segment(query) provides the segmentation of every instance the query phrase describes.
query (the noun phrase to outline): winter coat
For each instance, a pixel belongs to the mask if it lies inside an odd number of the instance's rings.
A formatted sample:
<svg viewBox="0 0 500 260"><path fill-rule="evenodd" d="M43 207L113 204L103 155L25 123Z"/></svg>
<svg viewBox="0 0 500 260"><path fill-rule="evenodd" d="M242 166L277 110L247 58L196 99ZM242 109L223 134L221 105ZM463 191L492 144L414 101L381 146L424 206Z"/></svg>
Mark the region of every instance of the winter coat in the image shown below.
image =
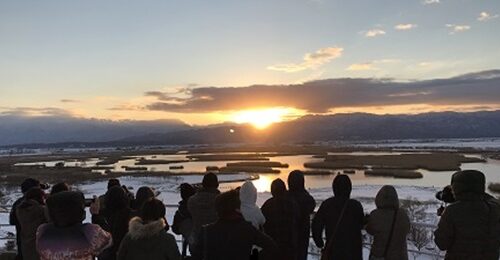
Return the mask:
<svg viewBox="0 0 500 260"><path fill-rule="evenodd" d="M297 256L297 249L298 243L297 236L297 226L299 214L295 202L286 196L278 197L274 197L267 200L263 205L261 209L266 221L264 225L264 232L272 238L277 244L280 251L280 256L284 257L279 259L295 260Z"/></svg>
<svg viewBox="0 0 500 260"><path fill-rule="evenodd" d="M172 230L175 234L182 235L185 239L189 238L193 227L193 224L191 215L188 210L187 205L187 200L183 200L178 203L180 204L179 205L177 211L175 212L172 226Z"/></svg>
<svg viewBox="0 0 500 260"><path fill-rule="evenodd" d="M288 196L294 201L298 208L299 215L298 220L296 227L298 238L298 243L297 252L298 260L307 260L308 256L308 252L310 236L310 215L313 213L316 206L316 203L313 197L309 194L305 188L304 183L304 177L296 174L290 174L288 180L289 189Z"/></svg>
<svg viewBox="0 0 500 260"><path fill-rule="evenodd" d="M22 259L22 243L20 233L21 235L21 228L19 224L19 219L18 221L16 210L19 205L24 201L24 196L15 201L12 206L9 216L9 223L10 225L14 225L16 230L16 245L18 250L17 255L17 259Z"/></svg>
<svg viewBox="0 0 500 260"><path fill-rule="evenodd" d="M43 224L38 228L36 244L40 259L45 260L92 260L106 248L111 246L112 241L111 234L105 231L97 225L91 224L80 224L63 228L56 227L53 223L48 224Z"/></svg>
<svg viewBox="0 0 500 260"><path fill-rule="evenodd" d="M316 245L322 249L325 245L325 241L323 241L323 231L326 231L326 244L332 238L332 234L341 214L344 205L346 206L344 214L339 225L333 241L332 259L339 260L362 260L362 237L361 230L363 226L364 215L362 206L360 202L353 199L349 199L352 187L350 181L342 182L337 183L335 179L333 186L335 196L327 199L320 206L312 221L312 233L313 239ZM344 175L339 175L336 178Z"/></svg>
<svg viewBox="0 0 500 260"><path fill-rule="evenodd" d="M117 254L117 260L180 260L180 255L175 238L165 230L166 226L164 219L162 219L148 223L143 223L142 218L136 217L129 222L129 231L122 241Z"/></svg>
<svg viewBox="0 0 500 260"><path fill-rule="evenodd" d="M408 259L407 246L407 242L406 238L410 228L410 223L408 215L404 210L399 208L399 200L396 190L391 186L383 186L377 194L375 199L375 203L377 208L370 213L366 227L366 231L374 237L370 254L377 257L385 257L386 260L403 260ZM392 231L391 241L389 243L389 247L387 247L395 213L397 210L396 217ZM384 254L386 248L388 249L385 255Z"/></svg>
<svg viewBox="0 0 500 260"><path fill-rule="evenodd" d="M495 260L499 259L500 240L500 205L489 197L484 192L484 174L481 179L475 174L470 174L472 171L462 171L454 174L452 178L452 188L456 201L448 206L444 211L438 224L438 228L435 232L435 241L438 247L442 250L446 250L446 259L453 260L457 259L478 260Z"/></svg>
<svg viewBox="0 0 500 260"><path fill-rule="evenodd" d="M276 245L270 237L259 231L248 222L244 220L242 216L238 214L232 217L224 219L220 219L216 222L208 225L203 228L198 239L197 250L200 254L193 259L196 260L246 260L250 257L252 246L256 245L262 248L261 257L258 259L276 259L276 253L277 249Z"/></svg>
<svg viewBox="0 0 500 260"><path fill-rule="evenodd" d="M249 180L242 185L239 193L241 205L240 208L241 213L244 219L252 224L256 228L260 230L264 224L266 220L260 209L256 204L257 198L257 190L253 184Z"/></svg>
<svg viewBox="0 0 500 260"><path fill-rule="evenodd" d="M46 210L45 206L40 204L37 200L25 200L16 208L17 217L19 224L21 228L21 233L17 235L21 236L22 245L22 249L21 247L23 258L25 260L36 260L40 258L36 250L36 233L39 226L44 223L48 222L47 217Z"/></svg>
<svg viewBox="0 0 500 260"><path fill-rule="evenodd" d="M188 203L188 210L192 217L193 223L193 227L191 235L194 239L192 245L196 244L196 240L199 236L200 231L202 226L207 224L214 223L217 219L217 214L215 208L215 200L217 196L220 192L216 189L204 189L206 188L200 190L194 195L189 198Z"/></svg>

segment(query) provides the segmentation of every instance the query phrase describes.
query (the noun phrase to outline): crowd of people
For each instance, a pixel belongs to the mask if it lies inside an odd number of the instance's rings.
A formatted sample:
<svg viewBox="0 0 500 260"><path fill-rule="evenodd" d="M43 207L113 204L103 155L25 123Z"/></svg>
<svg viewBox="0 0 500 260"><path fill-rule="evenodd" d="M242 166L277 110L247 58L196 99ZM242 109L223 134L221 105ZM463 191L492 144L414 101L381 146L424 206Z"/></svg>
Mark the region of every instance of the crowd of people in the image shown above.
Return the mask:
<svg viewBox="0 0 500 260"><path fill-rule="evenodd" d="M86 200L81 192L72 190L65 182L54 185L49 195L45 193L46 186L34 179L26 179L21 185L23 196L14 203L10 216L10 223L16 226L18 251L17 259L34 260L82 259L117 260L176 260L180 259L211 260L275 259L284 260L307 260L310 236L321 251L321 259L336 260L363 260L362 229L373 236L369 259L408 260L407 239L411 223L406 211L401 208L396 189L388 184L378 191L375 200L376 209L365 216L362 204L351 196L352 184L348 175L338 174L332 181L333 196L323 201L314 215L316 201L305 188L303 172L295 170L290 173L287 180L288 187L282 179L275 179L271 185L271 196L260 208L257 204L257 190L249 180L236 189L220 193L217 175L209 173L204 176L201 187L197 188L187 183L180 185L181 200L174 216L171 228L174 233L183 237L180 251L174 236L169 232L170 226L166 219L166 208L162 201L156 198L157 193L149 187L140 187L134 195L116 179L109 180L105 195ZM454 201L442 211L438 226L434 233L436 246L446 251L446 259L489 260L499 260L500 240L500 204L485 192L485 177L481 172L472 170L458 171L452 176L451 189ZM91 223L85 223L87 205L92 216Z"/></svg>

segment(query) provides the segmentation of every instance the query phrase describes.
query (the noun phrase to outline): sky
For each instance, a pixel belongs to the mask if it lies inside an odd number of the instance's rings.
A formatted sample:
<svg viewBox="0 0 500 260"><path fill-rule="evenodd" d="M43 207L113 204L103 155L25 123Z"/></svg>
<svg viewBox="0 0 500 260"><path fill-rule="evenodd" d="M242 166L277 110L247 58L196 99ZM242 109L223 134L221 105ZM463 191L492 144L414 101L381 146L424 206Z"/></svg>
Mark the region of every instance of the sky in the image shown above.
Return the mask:
<svg viewBox="0 0 500 260"><path fill-rule="evenodd" d="M500 108L500 0L314 0L196 1L192 0L100 1L12 1L0 0L0 115L50 115L121 120L178 119L195 126L230 121L238 122L259 121L262 125L307 114L328 114L342 112L396 113L415 113L446 110L469 111Z"/></svg>

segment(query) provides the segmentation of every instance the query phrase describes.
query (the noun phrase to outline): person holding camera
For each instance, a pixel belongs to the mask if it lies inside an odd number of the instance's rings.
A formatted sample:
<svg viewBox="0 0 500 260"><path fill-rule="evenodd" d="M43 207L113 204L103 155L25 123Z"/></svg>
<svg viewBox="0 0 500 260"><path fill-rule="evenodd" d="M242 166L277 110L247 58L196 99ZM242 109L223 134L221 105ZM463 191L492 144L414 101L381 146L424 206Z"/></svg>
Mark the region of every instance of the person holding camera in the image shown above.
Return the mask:
<svg viewBox="0 0 500 260"><path fill-rule="evenodd" d="M442 250L446 250L446 259L489 260L499 260L500 238L500 205L490 196L485 193L485 177L482 172L475 170L464 170L453 174L451 182L451 188L455 201L445 208L442 214L437 228L434 233L436 245Z"/></svg>

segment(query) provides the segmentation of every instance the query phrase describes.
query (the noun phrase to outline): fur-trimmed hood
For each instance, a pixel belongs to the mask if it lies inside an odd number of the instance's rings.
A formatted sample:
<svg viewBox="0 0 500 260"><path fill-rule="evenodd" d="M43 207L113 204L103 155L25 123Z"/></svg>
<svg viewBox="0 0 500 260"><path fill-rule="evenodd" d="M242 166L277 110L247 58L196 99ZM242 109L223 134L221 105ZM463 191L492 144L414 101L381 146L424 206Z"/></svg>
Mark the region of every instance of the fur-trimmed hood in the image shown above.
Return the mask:
<svg viewBox="0 0 500 260"><path fill-rule="evenodd" d="M135 240L154 236L165 229L167 225L164 219L161 219L151 222L145 224L141 218L139 217L135 217L130 220L129 225L129 234L131 238Z"/></svg>

